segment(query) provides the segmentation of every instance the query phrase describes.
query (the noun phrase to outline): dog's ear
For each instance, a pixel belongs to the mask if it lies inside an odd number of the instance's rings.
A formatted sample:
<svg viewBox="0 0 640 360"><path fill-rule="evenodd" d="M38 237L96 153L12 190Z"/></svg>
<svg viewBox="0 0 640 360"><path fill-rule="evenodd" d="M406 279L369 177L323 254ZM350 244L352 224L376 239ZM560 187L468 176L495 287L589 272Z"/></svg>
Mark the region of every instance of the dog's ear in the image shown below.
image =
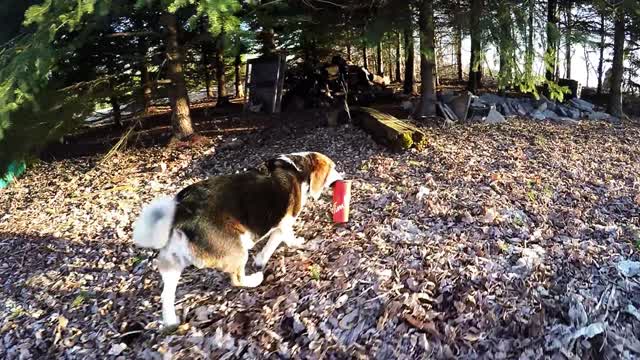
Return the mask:
<svg viewBox="0 0 640 360"><path fill-rule="evenodd" d="M333 161L323 154L313 152L306 156L310 161L311 166L310 179L310 191L312 198L317 199L319 198L324 188L325 188L330 184L326 184L330 174L335 171Z"/></svg>

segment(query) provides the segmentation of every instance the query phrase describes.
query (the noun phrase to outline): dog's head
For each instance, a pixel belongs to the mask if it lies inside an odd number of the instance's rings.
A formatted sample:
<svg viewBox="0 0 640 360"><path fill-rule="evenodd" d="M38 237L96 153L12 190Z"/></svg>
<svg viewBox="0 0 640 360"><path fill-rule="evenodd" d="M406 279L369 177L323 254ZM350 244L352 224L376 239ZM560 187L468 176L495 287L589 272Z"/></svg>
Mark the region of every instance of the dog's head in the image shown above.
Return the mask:
<svg viewBox="0 0 640 360"><path fill-rule="evenodd" d="M300 180L308 183L310 196L314 199L318 199L323 191L337 181L343 179L342 175L335 169L335 164L330 158L323 154L316 152L299 152L279 156L264 163L259 169L262 172L267 172L272 173L278 169L283 169L295 172Z"/></svg>

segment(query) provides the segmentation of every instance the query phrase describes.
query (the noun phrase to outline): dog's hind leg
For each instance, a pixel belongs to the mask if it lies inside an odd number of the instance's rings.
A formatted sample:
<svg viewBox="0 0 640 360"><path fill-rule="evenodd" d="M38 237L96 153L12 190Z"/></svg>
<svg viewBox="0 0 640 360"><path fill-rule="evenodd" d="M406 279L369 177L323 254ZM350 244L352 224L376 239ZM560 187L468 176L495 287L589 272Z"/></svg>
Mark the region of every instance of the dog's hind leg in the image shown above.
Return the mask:
<svg viewBox="0 0 640 360"><path fill-rule="evenodd" d="M182 271L193 263L192 253L186 236L180 230L174 230L167 245L161 250L158 256L158 269L161 274L163 282L163 290L161 295L163 320L165 326L169 327L177 325L180 323L175 310L175 302L176 290Z"/></svg>
<svg viewBox="0 0 640 360"><path fill-rule="evenodd" d="M264 279L264 275L261 271L250 275L245 275L245 268L248 258L248 253L247 249L243 249L241 253L236 255L233 260L228 263L228 267L232 285L242 287L256 287L260 285Z"/></svg>
<svg viewBox="0 0 640 360"><path fill-rule="evenodd" d="M169 327L178 325L180 323L175 311L175 299L177 284L178 284L183 267L178 261L176 261L169 256L165 256L158 259L158 268L161 274L163 282L163 290L161 295L163 320L165 326Z"/></svg>

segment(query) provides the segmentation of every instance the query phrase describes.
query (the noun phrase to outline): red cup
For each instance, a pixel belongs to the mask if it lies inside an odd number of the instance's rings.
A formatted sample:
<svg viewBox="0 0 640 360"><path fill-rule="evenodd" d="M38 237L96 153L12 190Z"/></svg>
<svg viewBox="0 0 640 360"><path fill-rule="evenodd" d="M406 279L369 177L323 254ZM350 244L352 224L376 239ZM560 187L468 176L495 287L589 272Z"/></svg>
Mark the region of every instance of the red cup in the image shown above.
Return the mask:
<svg viewBox="0 0 640 360"><path fill-rule="evenodd" d="M351 197L351 180L339 180L334 183L333 192L333 219L334 223L344 223L348 222L349 216L349 205Z"/></svg>

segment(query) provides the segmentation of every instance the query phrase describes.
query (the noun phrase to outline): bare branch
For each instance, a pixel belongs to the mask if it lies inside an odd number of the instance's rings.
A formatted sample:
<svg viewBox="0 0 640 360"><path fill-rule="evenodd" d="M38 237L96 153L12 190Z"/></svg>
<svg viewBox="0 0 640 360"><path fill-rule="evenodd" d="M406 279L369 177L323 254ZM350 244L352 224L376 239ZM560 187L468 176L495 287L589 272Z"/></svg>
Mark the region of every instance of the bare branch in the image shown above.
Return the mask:
<svg viewBox="0 0 640 360"><path fill-rule="evenodd" d="M324 3L332 5L339 8L347 8L347 5L339 4L336 3L328 0L313 0L322 3Z"/></svg>
<svg viewBox="0 0 640 360"><path fill-rule="evenodd" d="M132 32L122 32L109 34L104 37L110 38L129 37L137 37L156 36L160 36L158 33L150 31L136 31Z"/></svg>

